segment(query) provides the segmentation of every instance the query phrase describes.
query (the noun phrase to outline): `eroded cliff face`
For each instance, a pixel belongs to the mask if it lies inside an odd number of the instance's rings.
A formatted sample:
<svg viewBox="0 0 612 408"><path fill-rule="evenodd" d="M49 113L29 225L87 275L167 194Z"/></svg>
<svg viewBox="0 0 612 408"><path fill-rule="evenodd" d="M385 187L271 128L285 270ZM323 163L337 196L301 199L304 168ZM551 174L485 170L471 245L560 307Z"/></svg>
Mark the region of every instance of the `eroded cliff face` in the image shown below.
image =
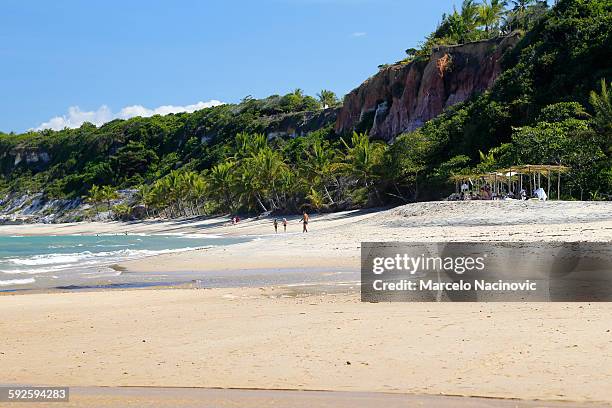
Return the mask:
<svg viewBox="0 0 612 408"><path fill-rule="evenodd" d="M329 108L324 110L312 112L302 112L279 115L275 117L269 117L269 123L266 128L265 132L269 139L289 137L294 138L298 136L303 136L309 133L330 125L334 124L337 118L338 109L333 108Z"/></svg>
<svg viewBox="0 0 612 408"><path fill-rule="evenodd" d="M345 133L371 124L370 137L389 141L399 134L417 129L427 121L442 113L445 108L464 101L474 94L483 92L492 86L501 71L500 61L504 53L518 42L518 35L503 38L477 42L456 46L438 47L427 62L416 62L384 68L346 96L343 107L338 114L335 129L337 133Z"/></svg>
<svg viewBox="0 0 612 408"><path fill-rule="evenodd" d="M44 169L51 161L51 156L49 152L40 148L32 148L19 146L6 151L0 151L0 174L8 175L12 171L19 165L35 170L38 169Z"/></svg>

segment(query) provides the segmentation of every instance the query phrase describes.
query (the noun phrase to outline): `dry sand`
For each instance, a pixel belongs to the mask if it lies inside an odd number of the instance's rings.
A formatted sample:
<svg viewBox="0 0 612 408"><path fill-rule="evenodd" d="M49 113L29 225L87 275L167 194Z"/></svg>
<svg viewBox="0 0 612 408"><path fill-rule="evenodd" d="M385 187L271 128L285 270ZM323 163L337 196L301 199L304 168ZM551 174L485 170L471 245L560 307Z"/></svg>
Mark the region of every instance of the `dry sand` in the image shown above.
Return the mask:
<svg viewBox="0 0 612 408"><path fill-rule="evenodd" d="M133 385L315 389L489 396L534 399L612 402L612 304L547 303L478 304L361 304L355 292L307 295L288 288L200 290L145 290L0 296L0 383L35 383L81 385ZM124 263L128 271L171 271L300 267L359 267L359 245L360 241L485 240L535 241L539 240L612 241L612 203L474 202L470 203L423 203L380 212L355 212L313 217L310 234L298 234L297 219L291 219L289 233L224 248L165 255ZM0 226L0 234L115 232L191 232L261 236L271 234L271 220L248 221L231 227L216 219L198 223L84 224L57 226Z"/></svg>
<svg viewBox="0 0 612 408"><path fill-rule="evenodd" d="M612 307L607 304L455 304L360 304L356 295L331 295L300 297L283 297L283 289L217 289L213 290L151 290L5 296L0 298L0 309L2 382L73 385L123 385L375 391L581 401L612 401L610 382L612 375Z"/></svg>

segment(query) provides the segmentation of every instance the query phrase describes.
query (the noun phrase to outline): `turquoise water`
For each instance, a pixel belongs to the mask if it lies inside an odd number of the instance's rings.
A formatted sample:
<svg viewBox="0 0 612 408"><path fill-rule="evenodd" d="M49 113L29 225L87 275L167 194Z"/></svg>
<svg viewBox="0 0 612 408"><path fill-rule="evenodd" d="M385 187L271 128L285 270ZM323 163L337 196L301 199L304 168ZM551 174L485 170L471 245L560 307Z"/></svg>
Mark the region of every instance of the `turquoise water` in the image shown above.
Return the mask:
<svg viewBox="0 0 612 408"><path fill-rule="evenodd" d="M80 279L92 280L116 277L122 273L110 267L118 262L166 253L197 249L220 245L228 245L248 241L246 238L211 236L203 235L58 235L54 236L0 236L0 290L5 289L36 286L53 287Z"/></svg>

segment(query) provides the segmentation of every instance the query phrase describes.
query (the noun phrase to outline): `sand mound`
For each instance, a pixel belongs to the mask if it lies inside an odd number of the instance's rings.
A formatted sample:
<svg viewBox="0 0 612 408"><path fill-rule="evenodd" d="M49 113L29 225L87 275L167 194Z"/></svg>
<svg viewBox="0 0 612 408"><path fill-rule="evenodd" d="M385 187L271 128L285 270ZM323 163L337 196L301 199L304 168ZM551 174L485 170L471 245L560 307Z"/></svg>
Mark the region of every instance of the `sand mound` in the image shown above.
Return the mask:
<svg viewBox="0 0 612 408"><path fill-rule="evenodd" d="M502 225L557 224L571 222L585 222L602 221L608 219L612 220L612 202L592 202L538 201L534 200L526 201L510 200L506 201L474 201L452 202L428 202L411 204L396 208L381 215L381 220L385 225L398 227L423 226L447 226Z"/></svg>

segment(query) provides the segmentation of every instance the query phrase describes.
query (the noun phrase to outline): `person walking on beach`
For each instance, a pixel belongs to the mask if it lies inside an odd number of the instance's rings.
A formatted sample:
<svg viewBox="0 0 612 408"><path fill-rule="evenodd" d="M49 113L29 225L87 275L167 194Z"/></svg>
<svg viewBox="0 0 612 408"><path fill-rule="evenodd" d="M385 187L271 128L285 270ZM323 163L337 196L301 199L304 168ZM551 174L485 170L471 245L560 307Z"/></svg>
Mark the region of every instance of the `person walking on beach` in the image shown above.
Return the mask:
<svg viewBox="0 0 612 408"><path fill-rule="evenodd" d="M307 226L309 221L309 217L307 213L305 212L304 211L302 219L299 221L303 223L303 233L309 232L308 231Z"/></svg>
<svg viewBox="0 0 612 408"><path fill-rule="evenodd" d="M274 227L275 231L276 234L278 231L278 220L275 218L273 222Z"/></svg>
<svg viewBox="0 0 612 408"><path fill-rule="evenodd" d="M287 231L287 219L285 218L284 217L282 221L284 230L285 234Z"/></svg>

